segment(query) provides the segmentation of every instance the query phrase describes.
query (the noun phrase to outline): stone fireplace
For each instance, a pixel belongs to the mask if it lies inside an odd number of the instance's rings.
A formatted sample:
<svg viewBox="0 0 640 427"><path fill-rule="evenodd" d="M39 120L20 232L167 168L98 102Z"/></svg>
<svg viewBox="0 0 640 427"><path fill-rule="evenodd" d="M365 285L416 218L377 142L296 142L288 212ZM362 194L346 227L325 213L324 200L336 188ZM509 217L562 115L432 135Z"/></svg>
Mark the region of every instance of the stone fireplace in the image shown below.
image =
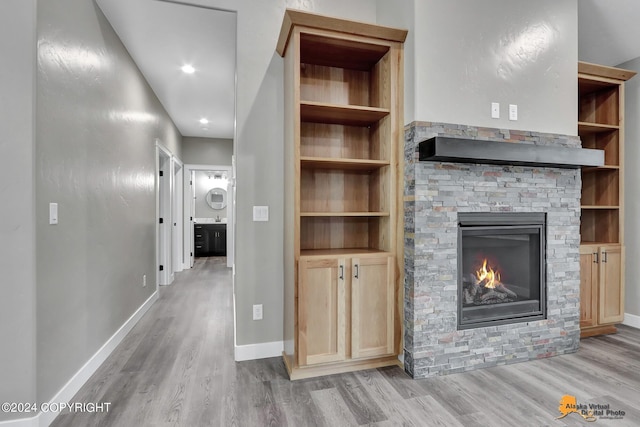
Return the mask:
<svg viewBox="0 0 640 427"><path fill-rule="evenodd" d="M418 143L437 136L513 143L533 146L581 148L579 137L438 123L414 122L405 129L405 243L404 354L405 370L415 379L547 357L576 351L579 343L579 235L581 179L579 170L545 165L529 165L466 163L454 161L419 161ZM487 285L492 270L499 284ZM507 223L508 227L498 226L498 222Z"/></svg>

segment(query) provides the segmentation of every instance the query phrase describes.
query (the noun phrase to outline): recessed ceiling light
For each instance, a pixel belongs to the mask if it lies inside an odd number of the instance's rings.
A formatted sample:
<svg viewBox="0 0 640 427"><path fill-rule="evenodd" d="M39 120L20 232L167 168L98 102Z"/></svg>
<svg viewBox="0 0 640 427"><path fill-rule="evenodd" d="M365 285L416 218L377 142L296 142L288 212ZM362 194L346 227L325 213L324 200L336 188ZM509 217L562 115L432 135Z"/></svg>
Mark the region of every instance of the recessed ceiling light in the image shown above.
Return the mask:
<svg viewBox="0 0 640 427"><path fill-rule="evenodd" d="M201 118L200 121L201 124L208 124L209 122L209 120L205 118Z"/></svg>
<svg viewBox="0 0 640 427"><path fill-rule="evenodd" d="M190 64L186 64L182 66L181 69L184 73L191 74L195 72L195 68L191 65Z"/></svg>

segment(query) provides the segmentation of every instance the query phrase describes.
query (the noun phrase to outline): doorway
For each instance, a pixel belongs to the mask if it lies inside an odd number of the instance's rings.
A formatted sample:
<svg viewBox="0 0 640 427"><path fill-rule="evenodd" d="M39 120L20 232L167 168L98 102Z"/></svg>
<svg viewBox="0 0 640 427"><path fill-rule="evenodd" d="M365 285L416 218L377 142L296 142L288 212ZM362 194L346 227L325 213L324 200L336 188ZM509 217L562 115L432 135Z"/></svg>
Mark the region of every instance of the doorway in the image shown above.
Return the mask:
<svg viewBox="0 0 640 427"><path fill-rule="evenodd" d="M156 170L156 224L157 230L156 259L157 285L169 285L173 280L173 274L170 261L171 253L171 227L168 227L172 220L172 183L173 179L172 168L172 155L169 150L162 146L160 142L156 140L156 157L157 161Z"/></svg>
<svg viewBox="0 0 640 427"><path fill-rule="evenodd" d="M193 266L195 257L199 255L208 256L214 254L218 255L222 253L218 243L224 235L224 253L227 267L232 268L234 263L235 187L235 178L232 166L222 165L205 165L185 164L184 169L184 176L189 178L184 180L183 186L184 200L183 222L184 238L183 245L184 251L185 269Z"/></svg>

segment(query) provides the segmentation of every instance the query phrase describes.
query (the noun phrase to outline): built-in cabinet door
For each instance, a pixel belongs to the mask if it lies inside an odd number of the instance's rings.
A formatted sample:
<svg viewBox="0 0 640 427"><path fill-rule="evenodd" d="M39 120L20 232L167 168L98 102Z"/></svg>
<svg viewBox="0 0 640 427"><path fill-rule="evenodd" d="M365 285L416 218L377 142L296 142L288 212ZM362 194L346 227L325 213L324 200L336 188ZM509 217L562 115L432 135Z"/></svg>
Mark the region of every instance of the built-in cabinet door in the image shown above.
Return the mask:
<svg viewBox="0 0 640 427"><path fill-rule="evenodd" d="M624 286L622 278L623 258L623 248L619 245L613 245L600 247L600 288L599 323L603 324L608 323L618 323L623 321L624 317Z"/></svg>
<svg viewBox="0 0 640 427"><path fill-rule="evenodd" d="M308 259L301 257L299 267L298 312L299 350L299 358L298 362L300 366L340 361L346 360L346 320L345 259L330 258L324 259Z"/></svg>
<svg viewBox="0 0 640 427"><path fill-rule="evenodd" d="M213 254L221 256L226 256L226 247L227 249L226 240L226 226L215 225L209 232L210 237L212 242L210 250Z"/></svg>
<svg viewBox="0 0 640 427"><path fill-rule="evenodd" d="M352 278L351 291L351 351L352 359L394 354L394 280L393 257L385 255L377 257L352 258L351 272Z"/></svg>
<svg viewBox="0 0 640 427"><path fill-rule="evenodd" d="M599 277L598 273L599 261L599 248L596 246L580 246L580 278L581 282L580 289L580 326L585 327L596 326L597 322L598 294L598 283Z"/></svg>

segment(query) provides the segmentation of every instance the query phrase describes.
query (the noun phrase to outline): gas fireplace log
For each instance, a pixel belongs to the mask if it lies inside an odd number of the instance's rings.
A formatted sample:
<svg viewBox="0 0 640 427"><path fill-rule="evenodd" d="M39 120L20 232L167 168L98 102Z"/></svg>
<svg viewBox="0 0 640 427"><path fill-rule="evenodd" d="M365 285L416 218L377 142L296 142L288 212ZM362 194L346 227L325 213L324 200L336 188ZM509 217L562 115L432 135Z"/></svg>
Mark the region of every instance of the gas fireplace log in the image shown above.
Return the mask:
<svg viewBox="0 0 640 427"><path fill-rule="evenodd" d="M469 289L465 289L464 292L464 303L467 304L473 304L475 301L475 295L476 294L472 295Z"/></svg>
<svg viewBox="0 0 640 427"><path fill-rule="evenodd" d="M512 291L508 290L504 285L500 284L496 288L490 289L486 292L479 296L476 301L482 304L493 303L508 302L517 301L517 294Z"/></svg>
<svg viewBox="0 0 640 427"><path fill-rule="evenodd" d="M501 292L497 292L493 289L492 289L487 292L487 293L483 294L480 298L481 301L486 301L495 299L501 301L507 298L506 294Z"/></svg>
<svg viewBox="0 0 640 427"><path fill-rule="evenodd" d="M508 289L505 285L501 284L499 284L496 288L496 290L500 290L499 291L507 294L510 298L517 299L517 294L514 292Z"/></svg>
<svg viewBox="0 0 640 427"><path fill-rule="evenodd" d="M462 276L462 280L463 284L468 285L476 285L478 284L478 280L474 274L466 274Z"/></svg>
<svg viewBox="0 0 640 427"><path fill-rule="evenodd" d="M486 287L490 282L487 280L478 280L474 274L464 274L462 277L463 295L464 303L468 305L473 304L480 304L484 305L517 301L518 298L516 293L507 288L511 285L499 283L493 288Z"/></svg>

